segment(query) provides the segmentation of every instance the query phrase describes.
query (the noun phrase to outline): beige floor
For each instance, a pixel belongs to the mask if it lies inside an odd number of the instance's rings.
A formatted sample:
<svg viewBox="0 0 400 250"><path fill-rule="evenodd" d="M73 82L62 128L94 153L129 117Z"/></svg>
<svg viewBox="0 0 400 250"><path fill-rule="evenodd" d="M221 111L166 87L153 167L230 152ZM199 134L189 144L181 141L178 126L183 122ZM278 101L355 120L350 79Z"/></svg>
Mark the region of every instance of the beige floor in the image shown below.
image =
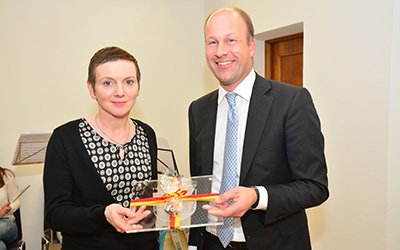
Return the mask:
<svg viewBox="0 0 400 250"><path fill-rule="evenodd" d="M61 244L50 244L50 246L49 250L60 250L61 248Z"/></svg>
<svg viewBox="0 0 400 250"><path fill-rule="evenodd" d="M176 230L173 235L170 230L170 232L166 234L165 241L164 249L167 250L173 250L178 249L177 244L181 245L180 246L179 249L187 250L188 249L187 244L187 232L185 233L186 232L180 230ZM61 248L61 244L57 243L50 243L49 248L48 250L60 250ZM174 240L176 241L178 242L174 242Z"/></svg>
<svg viewBox="0 0 400 250"><path fill-rule="evenodd" d="M61 245L58 240L55 232L54 232L50 229L48 229L44 231L44 235L42 240L42 244L46 244L43 242L47 242L48 245L42 245L42 250L59 250L61 249Z"/></svg>

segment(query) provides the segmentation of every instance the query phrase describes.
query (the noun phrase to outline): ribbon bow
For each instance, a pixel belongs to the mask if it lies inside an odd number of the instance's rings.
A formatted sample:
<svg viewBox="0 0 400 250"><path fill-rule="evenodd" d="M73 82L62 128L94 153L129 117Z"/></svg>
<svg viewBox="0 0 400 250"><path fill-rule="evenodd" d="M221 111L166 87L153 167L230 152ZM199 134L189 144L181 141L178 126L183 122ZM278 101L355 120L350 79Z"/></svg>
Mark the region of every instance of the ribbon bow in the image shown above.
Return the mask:
<svg viewBox="0 0 400 250"><path fill-rule="evenodd" d="M130 205L131 207L138 206L156 206L170 203L168 207L165 208L165 210L170 216L170 229L174 229L179 228L180 224L180 217L179 208L180 202L185 201L213 201L220 195L215 193L205 194L186 195L189 191L184 189L179 189L174 192L169 192L160 197L156 197L144 198L136 200L131 200Z"/></svg>

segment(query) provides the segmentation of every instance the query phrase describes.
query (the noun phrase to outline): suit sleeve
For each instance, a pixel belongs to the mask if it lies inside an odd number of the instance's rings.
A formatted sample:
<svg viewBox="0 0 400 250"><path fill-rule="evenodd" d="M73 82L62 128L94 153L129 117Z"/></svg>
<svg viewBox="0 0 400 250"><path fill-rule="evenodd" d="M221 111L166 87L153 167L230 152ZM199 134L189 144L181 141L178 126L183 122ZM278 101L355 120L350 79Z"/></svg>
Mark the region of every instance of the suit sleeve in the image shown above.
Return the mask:
<svg viewBox="0 0 400 250"><path fill-rule="evenodd" d="M189 156L190 162L190 172L191 176L196 176L200 175L200 173L199 169L196 165L197 160L196 159L196 149L195 130L195 125L193 113L193 102L189 107L189 120L189 150L190 158Z"/></svg>
<svg viewBox="0 0 400 250"><path fill-rule="evenodd" d="M301 87L293 96L284 119L284 140L286 153L287 163L290 170L292 180L289 183L265 186L269 195L269 199L265 222L270 223L284 219L285 217L303 210L307 208L319 205L327 199L329 195L328 188L327 171L324 152L324 139L321 131L319 119L311 97L308 91Z"/></svg>

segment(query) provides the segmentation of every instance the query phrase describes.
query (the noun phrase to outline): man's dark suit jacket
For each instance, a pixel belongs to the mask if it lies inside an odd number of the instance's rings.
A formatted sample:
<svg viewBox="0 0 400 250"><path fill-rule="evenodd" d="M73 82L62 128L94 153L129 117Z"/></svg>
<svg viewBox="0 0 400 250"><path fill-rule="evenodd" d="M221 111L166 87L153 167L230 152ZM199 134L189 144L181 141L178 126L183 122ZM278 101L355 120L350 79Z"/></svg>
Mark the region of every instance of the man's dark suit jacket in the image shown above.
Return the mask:
<svg viewBox="0 0 400 250"><path fill-rule="evenodd" d="M267 210L249 210L241 219L247 245L250 250L266 249L271 250L303 250L311 248L307 219L305 209L322 203L329 197L328 188L327 171L324 153L324 140L320 127L320 122L311 97L306 89L265 79L257 75L253 89L249 107L243 150L239 186L263 186L267 189L269 198ZM218 89L194 101L189 108L190 146L190 168L192 176L207 175L212 174L214 141L215 135ZM189 244L196 245L201 249L203 236L205 228L191 229Z"/></svg>

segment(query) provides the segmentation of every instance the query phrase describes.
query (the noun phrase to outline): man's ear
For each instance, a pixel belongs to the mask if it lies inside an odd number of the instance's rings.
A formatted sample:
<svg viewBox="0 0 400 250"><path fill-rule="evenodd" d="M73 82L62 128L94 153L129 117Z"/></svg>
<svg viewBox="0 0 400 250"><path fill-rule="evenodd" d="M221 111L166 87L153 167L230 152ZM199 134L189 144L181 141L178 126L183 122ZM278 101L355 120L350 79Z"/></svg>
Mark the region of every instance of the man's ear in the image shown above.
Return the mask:
<svg viewBox="0 0 400 250"><path fill-rule="evenodd" d="M250 49L251 53L250 51L252 57L254 57L254 56L256 53L256 40L253 38L251 42L249 43Z"/></svg>

